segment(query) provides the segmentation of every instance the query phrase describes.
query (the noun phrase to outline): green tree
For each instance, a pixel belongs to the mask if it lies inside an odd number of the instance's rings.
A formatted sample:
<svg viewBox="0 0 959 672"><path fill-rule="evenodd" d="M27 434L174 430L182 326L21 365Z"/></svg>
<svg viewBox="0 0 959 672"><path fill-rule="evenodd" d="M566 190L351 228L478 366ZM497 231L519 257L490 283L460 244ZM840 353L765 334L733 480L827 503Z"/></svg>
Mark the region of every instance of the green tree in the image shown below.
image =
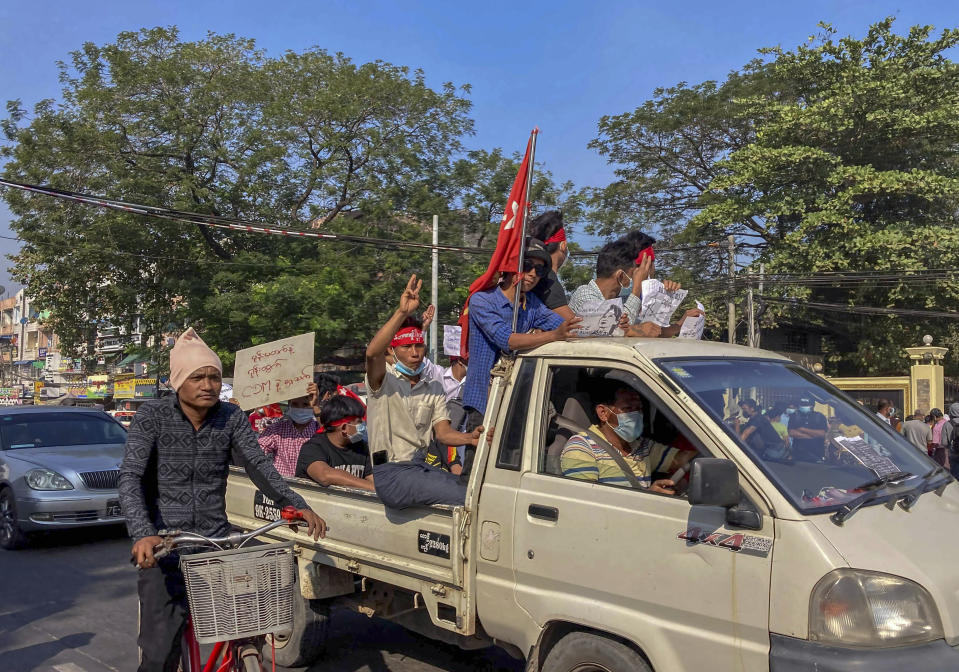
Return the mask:
<svg viewBox="0 0 959 672"><path fill-rule="evenodd" d="M953 279L932 286L908 273L929 269L954 269L959 259L959 235L956 231L958 165L954 150L959 134L959 69L945 53L959 42L959 32L947 29L935 38L930 27L912 27L904 36L894 33L891 18L871 26L863 38L839 37L825 24L820 35L792 50L768 49L721 85L712 83L666 90L632 114L606 121L594 145L620 164L620 181L599 194L622 223L622 213L633 203L646 221L672 228L677 242L721 241L728 233L738 236L740 257L754 272L759 262L774 276L766 285L779 295L844 304L953 310L959 297L959 284ZM811 319L833 331L831 359L841 372L886 373L904 368L902 349L930 331L941 342L957 343L957 329L946 320L934 321L892 317L871 319L866 330L858 319L840 319L811 311L806 316L789 308L790 319ZM872 282L867 280L776 284L775 274L805 275L859 271L887 271L899 276L892 281ZM704 290L722 292L719 254L716 265L696 268ZM783 309L769 310L770 322L783 317Z"/></svg>
<svg viewBox="0 0 959 672"><path fill-rule="evenodd" d="M468 99L448 83L436 92L425 85L422 73L381 62L360 65L318 49L268 60L250 40L212 34L197 42L181 42L175 27L120 34L114 44L86 45L61 67L62 102L42 101L28 114L18 100L8 105L5 177L219 216L388 237L422 239L428 234L420 223L394 213L428 202L424 185L446 172L463 136L472 130ZM371 252L344 245L246 234L107 211L7 190L4 195L14 215L13 228L24 241L13 273L51 314L50 322L68 348L92 343L92 319L127 325L143 314L154 336L173 324L189 321L206 327L207 339L225 355L239 347L316 327L321 354L342 344L392 296L389 285L419 264L392 249ZM317 326L318 314L337 318Z"/></svg>

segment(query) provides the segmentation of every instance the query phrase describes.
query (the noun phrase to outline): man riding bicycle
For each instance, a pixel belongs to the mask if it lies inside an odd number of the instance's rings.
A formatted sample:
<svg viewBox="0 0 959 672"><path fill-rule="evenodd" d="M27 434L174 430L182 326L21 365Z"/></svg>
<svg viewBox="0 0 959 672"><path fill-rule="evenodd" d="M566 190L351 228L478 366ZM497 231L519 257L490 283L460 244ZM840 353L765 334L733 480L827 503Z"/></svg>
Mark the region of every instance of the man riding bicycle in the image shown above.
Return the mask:
<svg viewBox="0 0 959 672"><path fill-rule="evenodd" d="M149 401L140 407L129 431L119 478L119 496L129 532L135 541L131 553L139 569L140 630L138 640L142 656L139 672L174 672L180 659L180 639L187 617L185 589L175 554L157 562L153 548L162 542L158 530L174 529L212 537L225 535L231 530L225 511L226 482L230 463L243 466L256 486L281 507L291 505L297 508L314 539L325 536L326 525L284 481L260 447L245 414L236 405L220 402L222 363L191 327L178 339L170 354L170 383L176 393L164 399Z"/></svg>

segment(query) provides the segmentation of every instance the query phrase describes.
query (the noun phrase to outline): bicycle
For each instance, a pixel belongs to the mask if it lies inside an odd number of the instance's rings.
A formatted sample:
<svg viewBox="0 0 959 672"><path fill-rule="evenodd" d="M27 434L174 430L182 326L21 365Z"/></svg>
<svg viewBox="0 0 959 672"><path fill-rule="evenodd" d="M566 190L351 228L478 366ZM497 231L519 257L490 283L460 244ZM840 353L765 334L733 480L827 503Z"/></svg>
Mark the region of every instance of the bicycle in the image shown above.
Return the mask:
<svg viewBox="0 0 959 672"><path fill-rule="evenodd" d="M190 532L161 530L163 542L154 547L154 559L159 560L178 548L193 547L215 547L214 551L181 556L180 565L187 591L188 614L181 642L181 672L264 672L261 653L265 635L291 632L293 624L293 604L294 576L293 541L243 547L251 540L281 526L300 524L304 520L293 506L281 510L281 518L250 532L237 532L221 537L213 538ZM213 650L205 662L201 659L200 644L213 644Z"/></svg>

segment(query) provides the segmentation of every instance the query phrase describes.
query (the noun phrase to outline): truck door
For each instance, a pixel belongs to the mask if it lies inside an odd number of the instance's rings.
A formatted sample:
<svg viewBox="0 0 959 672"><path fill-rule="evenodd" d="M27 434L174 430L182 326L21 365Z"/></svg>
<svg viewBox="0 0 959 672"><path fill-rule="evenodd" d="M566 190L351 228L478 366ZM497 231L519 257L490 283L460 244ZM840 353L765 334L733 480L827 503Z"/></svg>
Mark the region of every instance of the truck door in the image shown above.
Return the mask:
<svg viewBox="0 0 959 672"><path fill-rule="evenodd" d="M595 404L613 404L618 389L632 389L641 396L644 418L640 454L649 449L650 470L671 473L670 461L680 455L665 446L697 450L701 456L720 456L711 437L661 385L625 363L589 366L553 360L541 364L535 387L543 396L532 400L531 405L554 410L563 418L537 417L531 430L537 450L528 450L515 502L513 553L517 604L540 626L559 619L619 635L641 646L655 669L768 670L768 614L773 518L762 514L762 530L735 529L727 524L725 508L690 506L685 498L636 489L610 478L609 462L596 473L606 476L606 483L597 482L589 466L562 451L571 433L563 428L597 422ZM744 484L745 496L760 508L759 497Z"/></svg>
<svg viewBox="0 0 959 672"><path fill-rule="evenodd" d="M505 642L525 642L537 629L535 623L515 604L512 524L522 473L524 448L531 445L532 418L536 415L536 405L532 403L538 363L536 359L520 357L515 363L511 381L505 392L507 397L493 417L486 419L494 430L493 444L487 459L476 519L470 526L479 537L475 547L476 587L475 598L478 616L487 634Z"/></svg>

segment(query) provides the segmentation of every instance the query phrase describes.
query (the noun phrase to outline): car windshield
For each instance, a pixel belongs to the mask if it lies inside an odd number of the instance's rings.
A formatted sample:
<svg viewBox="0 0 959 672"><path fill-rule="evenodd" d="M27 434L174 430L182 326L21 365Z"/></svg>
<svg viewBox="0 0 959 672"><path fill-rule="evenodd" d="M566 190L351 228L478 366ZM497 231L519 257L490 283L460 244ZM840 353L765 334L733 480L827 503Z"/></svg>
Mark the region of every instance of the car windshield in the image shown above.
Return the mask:
<svg viewBox="0 0 959 672"><path fill-rule="evenodd" d="M656 361L659 366L737 440L747 453L802 513L822 513L836 509L860 495L880 480L905 479L905 473L922 477L936 466L900 436L871 409L865 408L820 377L793 363L784 361L737 359L670 359Z"/></svg>
<svg viewBox="0 0 959 672"><path fill-rule="evenodd" d="M21 413L0 414L0 444L4 450L13 450L53 446L58 447L105 444L123 444L126 440L126 432L120 424L108 417L95 413L59 412Z"/></svg>

